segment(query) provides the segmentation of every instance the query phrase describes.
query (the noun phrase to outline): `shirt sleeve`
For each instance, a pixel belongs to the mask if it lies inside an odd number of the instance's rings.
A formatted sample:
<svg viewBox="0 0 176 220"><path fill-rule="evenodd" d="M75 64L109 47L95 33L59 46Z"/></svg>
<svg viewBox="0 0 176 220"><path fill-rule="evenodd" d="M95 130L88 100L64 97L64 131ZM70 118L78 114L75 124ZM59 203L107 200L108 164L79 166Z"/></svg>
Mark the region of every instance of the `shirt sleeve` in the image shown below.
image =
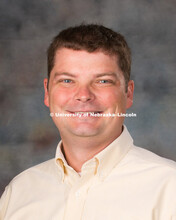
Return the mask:
<svg viewBox="0 0 176 220"><path fill-rule="evenodd" d="M5 217L6 211L7 211L10 198L11 194L11 187L8 185L5 189L5 190L1 197L0 202L0 220L3 220Z"/></svg>

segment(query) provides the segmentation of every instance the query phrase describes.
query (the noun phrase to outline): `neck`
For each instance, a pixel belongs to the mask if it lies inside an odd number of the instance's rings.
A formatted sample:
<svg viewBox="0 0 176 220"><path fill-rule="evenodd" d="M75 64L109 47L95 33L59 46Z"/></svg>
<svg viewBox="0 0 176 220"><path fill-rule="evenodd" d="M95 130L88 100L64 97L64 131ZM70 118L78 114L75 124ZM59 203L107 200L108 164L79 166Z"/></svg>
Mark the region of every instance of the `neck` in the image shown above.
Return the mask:
<svg viewBox="0 0 176 220"><path fill-rule="evenodd" d="M114 136L111 136L107 141L107 136L103 136L106 138L98 137L80 137L76 136L69 138L61 134L61 138L62 140L63 146L62 150L66 160L69 166L70 166L77 172L81 172L82 165L87 161L93 158L93 157L104 149L111 143L120 135L122 131L119 132L119 133Z"/></svg>

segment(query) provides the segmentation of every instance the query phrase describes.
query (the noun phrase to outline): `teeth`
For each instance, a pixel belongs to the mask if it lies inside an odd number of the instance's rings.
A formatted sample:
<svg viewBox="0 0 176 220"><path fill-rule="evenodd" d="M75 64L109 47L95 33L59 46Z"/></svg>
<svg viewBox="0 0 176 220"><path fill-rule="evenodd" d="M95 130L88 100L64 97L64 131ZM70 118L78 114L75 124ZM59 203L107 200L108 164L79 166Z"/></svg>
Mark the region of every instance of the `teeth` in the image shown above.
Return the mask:
<svg viewBox="0 0 176 220"><path fill-rule="evenodd" d="M95 114L100 112L74 112L78 114L83 114L87 113L89 114L92 113L90 114L94 113Z"/></svg>
<svg viewBox="0 0 176 220"><path fill-rule="evenodd" d="M78 114L82 114L89 113L87 114L93 113L95 112L75 112Z"/></svg>

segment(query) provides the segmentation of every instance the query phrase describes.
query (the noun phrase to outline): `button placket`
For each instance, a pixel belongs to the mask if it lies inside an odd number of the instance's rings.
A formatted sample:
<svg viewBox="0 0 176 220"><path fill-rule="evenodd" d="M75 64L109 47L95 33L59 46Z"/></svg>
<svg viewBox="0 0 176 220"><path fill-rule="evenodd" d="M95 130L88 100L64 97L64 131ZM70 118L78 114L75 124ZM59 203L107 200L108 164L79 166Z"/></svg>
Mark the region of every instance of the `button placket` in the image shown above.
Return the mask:
<svg viewBox="0 0 176 220"><path fill-rule="evenodd" d="M81 194L81 190L77 190L75 193L76 198L80 198Z"/></svg>

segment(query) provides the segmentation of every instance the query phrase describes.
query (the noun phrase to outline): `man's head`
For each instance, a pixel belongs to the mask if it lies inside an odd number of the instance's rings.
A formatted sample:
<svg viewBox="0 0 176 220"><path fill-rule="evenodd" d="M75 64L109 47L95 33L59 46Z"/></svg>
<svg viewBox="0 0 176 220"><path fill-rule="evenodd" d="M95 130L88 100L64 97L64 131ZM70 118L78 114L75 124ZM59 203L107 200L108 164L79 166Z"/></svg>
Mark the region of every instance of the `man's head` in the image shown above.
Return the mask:
<svg viewBox="0 0 176 220"><path fill-rule="evenodd" d="M134 85L132 80L129 80L130 76L130 51L124 37L105 27L96 25L82 25L77 27L67 29L61 32L54 39L48 50L48 79L44 79L45 95L45 105L50 108L50 112L54 114L53 120L59 130L62 137L71 138L76 137L80 138L89 137L95 137L99 139L106 138L113 140L121 134L124 117L118 117L118 113L125 113L127 108L131 107L133 100L133 95ZM57 115L75 114L86 115L86 117L61 117ZM92 113L104 115L110 114L110 117L103 116L97 117L92 116ZM116 117L111 117L114 113Z"/></svg>
<svg viewBox="0 0 176 220"><path fill-rule="evenodd" d="M131 60L131 55L130 50L124 38L121 34L117 33L112 30L101 25L92 24L88 25L82 25L74 27L71 27L62 31L56 36L48 49L48 79L50 78L50 74L53 68L55 61L55 57L57 49L66 48L76 50L83 50L91 53L96 51L100 51L106 54L111 55L115 55L117 58L117 62L124 75L126 87L127 88L128 81L130 80Z"/></svg>

